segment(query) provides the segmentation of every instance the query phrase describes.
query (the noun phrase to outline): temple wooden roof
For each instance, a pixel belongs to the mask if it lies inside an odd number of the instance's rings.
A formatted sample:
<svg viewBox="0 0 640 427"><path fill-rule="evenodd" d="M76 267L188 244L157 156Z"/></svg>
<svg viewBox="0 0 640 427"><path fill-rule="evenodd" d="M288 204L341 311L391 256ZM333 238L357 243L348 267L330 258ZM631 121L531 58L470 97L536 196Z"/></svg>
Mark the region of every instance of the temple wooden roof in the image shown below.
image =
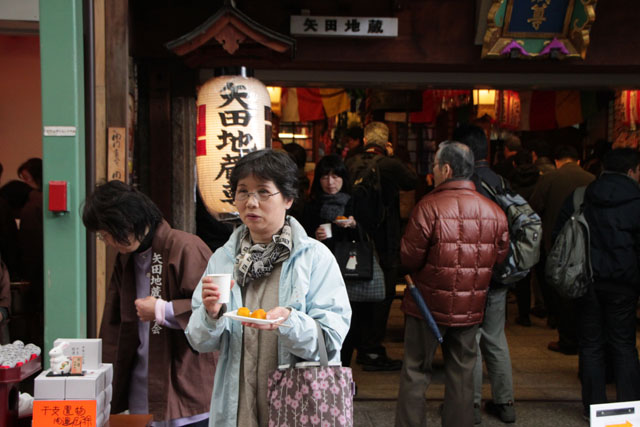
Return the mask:
<svg viewBox="0 0 640 427"><path fill-rule="evenodd" d="M272 30L250 18L236 8L233 1L227 1L217 12L200 25L188 33L165 44L166 47L177 55L184 58L187 65L195 67L219 66L221 59L228 62L233 57L232 63L241 62L245 59L273 61L291 60L295 53L295 39Z"/></svg>

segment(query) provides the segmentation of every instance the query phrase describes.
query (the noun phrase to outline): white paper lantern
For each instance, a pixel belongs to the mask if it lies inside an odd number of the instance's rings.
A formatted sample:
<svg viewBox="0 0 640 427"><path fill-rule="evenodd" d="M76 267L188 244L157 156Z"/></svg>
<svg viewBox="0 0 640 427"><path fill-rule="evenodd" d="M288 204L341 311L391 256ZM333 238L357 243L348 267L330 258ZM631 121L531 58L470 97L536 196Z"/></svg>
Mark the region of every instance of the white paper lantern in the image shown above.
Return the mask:
<svg viewBox="0 0 640 427"><path fill-rule="evenodd" d="M251 152L271 146L271 106L269 93L264 85L257 79L238 75L225 75L208 80L199 90L197 101L197 123L196 158L198 186L203 200L209 212L220 221L237 217L237 211L233 203L229 181L232 169L241 157Z"/></svg>

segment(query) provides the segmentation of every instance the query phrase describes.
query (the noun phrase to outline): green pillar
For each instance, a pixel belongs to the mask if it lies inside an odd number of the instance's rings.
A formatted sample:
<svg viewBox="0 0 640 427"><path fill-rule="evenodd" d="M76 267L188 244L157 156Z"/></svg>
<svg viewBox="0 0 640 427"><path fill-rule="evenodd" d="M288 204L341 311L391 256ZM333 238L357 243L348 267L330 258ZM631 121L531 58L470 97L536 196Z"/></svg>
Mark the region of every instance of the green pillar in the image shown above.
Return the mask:
<svg viewBox="0 0 640 427"><path fill-rule="evenodd" d="M45 346L43 360L48 364L47 354L54 340L61 337L86 338L86 232L81 220L80 205L85 197L85 150L83 41L82 0L40 0L40 35L43 131L44 248ZM67 181L67 212L61 214L48 211L49 195L49 181Z"/></svg>

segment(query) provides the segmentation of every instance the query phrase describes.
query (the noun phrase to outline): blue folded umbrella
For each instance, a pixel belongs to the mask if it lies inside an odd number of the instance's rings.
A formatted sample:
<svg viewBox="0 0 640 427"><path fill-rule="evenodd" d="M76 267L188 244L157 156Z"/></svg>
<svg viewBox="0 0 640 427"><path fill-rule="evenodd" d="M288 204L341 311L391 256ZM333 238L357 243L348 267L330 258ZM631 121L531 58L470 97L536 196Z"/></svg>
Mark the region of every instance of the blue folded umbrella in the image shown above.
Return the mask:
<svg viewBox="0 0 640 427"><path fill-rule="evenodd" d="M405 279L410 292L418 307L425 320L440 344L443 342L443 338L435 321L419 290L415 285L412 279L409 275L405 275Z"/></svg>

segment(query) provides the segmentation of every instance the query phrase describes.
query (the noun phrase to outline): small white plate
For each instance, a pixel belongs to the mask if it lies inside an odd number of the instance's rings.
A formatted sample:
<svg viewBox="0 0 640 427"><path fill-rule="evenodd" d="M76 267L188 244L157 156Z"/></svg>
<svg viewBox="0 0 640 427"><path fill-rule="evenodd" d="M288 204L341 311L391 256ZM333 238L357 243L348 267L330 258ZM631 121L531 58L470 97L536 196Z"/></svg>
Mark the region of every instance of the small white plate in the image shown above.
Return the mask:
<svg viewBox="0 0 640 427"><path fill-rule="evenodd" d="M278 324L283 321L282 317L275 319L261 319L242 316L237 315L237 310L225 313L222 315L238 321L259 324ZM289 325L278 325L287 327Z"/></svg>
<svg viewBox="0 0 640 427"><path fill-rule="evenodd" d="M348 219L338 219L334 221L334 222L338 224L347 223L351 220Z"/></svg>

